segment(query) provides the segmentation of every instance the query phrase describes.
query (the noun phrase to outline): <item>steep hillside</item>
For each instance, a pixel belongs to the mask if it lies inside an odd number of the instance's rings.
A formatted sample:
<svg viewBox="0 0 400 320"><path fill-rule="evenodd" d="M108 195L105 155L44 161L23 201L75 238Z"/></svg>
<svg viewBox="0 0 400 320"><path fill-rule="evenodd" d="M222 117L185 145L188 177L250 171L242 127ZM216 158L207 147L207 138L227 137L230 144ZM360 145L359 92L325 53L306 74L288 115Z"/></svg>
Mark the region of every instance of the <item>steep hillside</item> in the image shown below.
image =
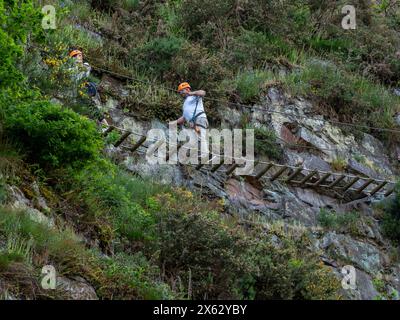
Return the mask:
<svg viewBox="0 0 400 320"><path fill-rule="evenodd" d="M357 26L355 30L344 30L341 25L343 1L295 1L188 0L48 1L56 8L56 29L42 29L41 1L0 1L0 126L0 298L9 299L398 299L400 292L399 242L400 238L399 195L397 188L388 198L383 197L398 177L400 153L398 120L400 76L400 9L396 2L356 0ZM259 178L229 174L229 166L213 171L211 166L158 165L149 163L145 157L147 142L133 152L129 151L150 129L168 130L168 122L181 116L181 99L176 93L177 84L188 80L193 88L206 90L205 106L212 128L255 129L256 173L270 162L287 167L286 181L271 179L277 168ZM68 54L79 48L92 69L89 81L96 84L99 94L95 99L87 95L84 81L76 81L74 65ZM348 186L348 179L332 188L314 187L324 172L360 178ZM42 286L42 267L51 265L57 271L57 289L49 290ZM345 291L341 284L343 266L355 267L356 287ZM299 166L298 175L303 179L316 170L312 186L306 183L288 184L287 179ZM388 181L385 191L372 194L375 184L362 187L370 179ZM107 127L99 123L104 114L107 120Z"/></svg>

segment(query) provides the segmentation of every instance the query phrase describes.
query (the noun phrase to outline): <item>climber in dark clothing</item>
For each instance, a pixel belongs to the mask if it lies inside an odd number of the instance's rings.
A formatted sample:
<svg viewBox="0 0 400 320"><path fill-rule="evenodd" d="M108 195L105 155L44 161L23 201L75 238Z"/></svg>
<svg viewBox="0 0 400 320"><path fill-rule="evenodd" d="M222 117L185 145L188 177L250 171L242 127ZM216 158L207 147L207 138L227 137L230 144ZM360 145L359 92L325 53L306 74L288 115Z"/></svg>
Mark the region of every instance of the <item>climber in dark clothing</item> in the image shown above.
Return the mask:
<svg viewBox="0 0 400 320"><path fill-rule="evenodd" d="M75 92L78 91L79 86L82 81L85 81L85 86L87 94L91 99L92 108L91 112L98 121L100 123L109 126L103 114L100 110L100 104L101 106L100 97L97 89L97 85L93 82L87 81L90 75L92 69L89 63L83 61L83 52L79 50L72 50L69 55L75 62L73 70L73 81L75 85L74 88Z"/></svg>
<svg viewBox="0 0 400 320"><path fill-rule="evenodd" d="M79 50L74 50L70 52L70 57L74 59L75 63L76 72L74 72L74 74L73 78L76 83L78 83L83 80L89 78L91 71L91 67L88 63L83 61L83 53ZM95 83L87 81L86 86L87 92L90 97L96 97L98 93L97 91L97 87Z"/></svg>

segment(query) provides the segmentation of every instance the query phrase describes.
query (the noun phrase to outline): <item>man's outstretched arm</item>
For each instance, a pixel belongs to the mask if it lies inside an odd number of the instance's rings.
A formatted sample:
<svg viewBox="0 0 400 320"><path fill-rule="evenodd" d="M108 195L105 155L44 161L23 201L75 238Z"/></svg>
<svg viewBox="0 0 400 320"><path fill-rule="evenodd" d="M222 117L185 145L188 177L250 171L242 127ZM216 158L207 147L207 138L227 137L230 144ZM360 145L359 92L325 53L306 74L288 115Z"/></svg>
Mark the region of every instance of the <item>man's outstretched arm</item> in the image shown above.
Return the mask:
<svg viewBox="0 0 400 320"><path fill-rule="evenodd" d="M206 95L206 91L202 90L198 90L196 91L192 91L187 94L191 96L195 96L204 97Z"/></svg>

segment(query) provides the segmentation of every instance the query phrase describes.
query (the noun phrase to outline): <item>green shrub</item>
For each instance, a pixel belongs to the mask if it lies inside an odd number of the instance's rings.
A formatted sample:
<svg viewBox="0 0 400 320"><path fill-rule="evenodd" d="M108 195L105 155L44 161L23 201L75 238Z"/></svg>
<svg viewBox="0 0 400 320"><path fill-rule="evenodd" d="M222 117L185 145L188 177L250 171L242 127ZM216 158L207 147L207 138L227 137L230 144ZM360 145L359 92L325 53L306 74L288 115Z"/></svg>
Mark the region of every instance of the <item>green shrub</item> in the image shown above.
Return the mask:
<svg viewBox="0 0 400 320"><path fill-rule="evenodd" d="M251 270L250 274L246 274L247 284L255 292L254 299L258 300L281 299L308 300L337 299L338 294L339 284L328 268L324 267L317 257L311 254L305 249L306 243L303 239L291 239L280 234L280 244L277 245L266 239L262 239L255 235L251 243L251 249L247 253L246 263L248 268ZM246 294L245 297L250 298Z"/></svg>
<svg viewBox="0 0 400 320"><path fill-rule="evenodd" d="M40 29L40 20L41 16L38 10L34 6L33 1L9 0L11 1L0 1L0 23L2 27L0 30L0 56L2 57L0 61L0 91L9 86L16 88L20 87L24 80L23 74L16 68L17 61L23 56L23 46L26 42L29 35L34 36L38 34Z"/></svg>
<svg viewBox="0 0 400 320"><path fill-rule="evenodd" d="M341 232L349 232L355 234L358 232L357 224L360 219L360 215L358 212L354 211L342 213L338 213L334 211L330 211L322 208L318 217L318 221L324 228L334 230Z"/></svg>
<svg viewBox="0 0 400 320"><path fill-rule="evenodd" d="M400 100L389 92L387 89L380 85L374 84L363 78L345 73L331 63L313 60L307 63L305 67L299 72L295 72L284 78L284 81L288 90L295 94L307 96L316 100L319 104L319 111L323 113L329 112L329 108L334 110L338 115L340 120L347 122L352 120L359 125L366 125L389 129L394 127L393 115ZM370 133L376 136L387 139L392 138L387 133L371 130L367 128L359 127L357 130Z"/></svg>
<svg viewBox="0 0 400 320"><path fill-rule="evenodd" d="M257 102L260 96L262 89L264 89L264 84L269 80L273 79L272 73L255 70L254 71L250 71L239 73L236 78L235 83L236 90L240 97L242 103L252 103Z"/></svg>
<svg viewBox="0 0 400 320"><path fill-rule="evenodd" d="M34 101L36 102L24 103L6 108L4 123L4 129L10 139L22 146L27 153L31 161L37 163L47 168L64 166L81 166L86 162L95 159L99 156L102 146L102 140L98 132L94 123L83 117L78 115L72 111L44 101Z"/></svg>
<svg viewBox="0 0 400 320"><path fill-rule="evenodd" d="M274 131L266 128L255 128L255 150L256 154L263 155L267 155L270 159L281 160L283 156L283 151L281 147L277 142L277 137Z"/></svg>
<svg viewBox="0 0 400 320"><path fill-rule="evenodd" d="M400 243L400 186L398 183L396 186L394 198L388 202L385 206L385 212L382 219L381 226L384 234L389 238L399 243Z"/></svg>
<svg viewBox="0 0 400 320"><path fill-rule="evenodd" d="M28 213L21 211L17 211L4 207L0 207L0 242L7 239L5 248L0 248L0 279L2 276L2 272L14 264L25 264L27 268L33 266L40 270L46 264L54 265L58 274L65 276L75 276L80 275L86 279L94 286L99 297L105 299L166 299L175 297L173 292L166 284L159 281L159 270L157 266L153 265L141 254L130 255L124 254L118 254L111 258L105 257L96 250L90 250L85 247L81 239L70 230L60 230L56 227L52 228L31 220ZM24 278L30 277L31 281L35 283L37 288L28 298L38 298L45 293L40 290L38 272L28 269L29 273ZM10 285L19 294L23 287L33 285L17 277ZM57 298L61 299L63 293L58 291L53 293ZM8 277L1 279L7 281Z"/></svg>
<svg viewBox="0 0 400 320"><path fill-rule="evenodd" d="M183 292L188 292L188 297L196 299L325 299L334 298L339 285L330 271L319 264L317 258L305 250L306 245L302 241L290 239L283 234L278 235L281 240L279 246L270 241L270 234L266 235L261 229L250 230L246 231L237 224L233 226L219 216L218 212L210 210L210 205L189 192L177 189L172 193L166 193L150 199L148 205L158 221L158 238L156 250L159 254L159 264L165 267L166 279L180 279L183 287Z"/></svg>
<svg viewBox="0 0 400 320"><path fill-rule="evenodd" d="M264 33L247 30L243 29L240 35L232 39L229 43L225 53L231 66L237 69L248 68L264 68L267 62L272 62L279 63L278 58L284 57L294 61L294 63L300 62L292 58L299 55L294 54L295 48L280 37L268 35Z"/></svg>
<svg viewBox="0 0 400 320"><path fill-rule="evenodd" d="M137 8L138 8L139 4L139 0L120 0L122 8L126 9L127 10L133 10Z"/></svg>
<svg viewBox="0 0 400 320"><path fill-rule="evenodd" d="M178 119L181 115L182 109L181 101L177 95L173 92L157 85L158 84L148 84L140 82L135 82L130 86L131 94L122 101L121 104L122 108L127 109L131 112L134 113L137 118L145 120L156 118L162 121L170 121Z"/></svg>
<svg viewBox="0 0 400 320"><path fill-rule="evenodd" d="M141 181L137 178L131 176L111 164L98 162L84 169L77 173L71 173L74 178L73 187L80 191L76 195L76 200L86 207L86 215L87 223L91 224L98 219L106 218L111 225L117 236L126 238L132 241L148 241L154 238L154 219L147 211L144 207L146 199L163 188L145 181Z"/></svg>
<svg viewBox="0 0 400 320"><path fill-rule="evenodd" d="M16 174L20 169L23 165L22 160L22 156L17 152L15 147L8 142L0 139L0 181L11 181L15 178ZM0 124L1 126L1 121Z"/></svg>
<svg viewBox="0 0 400 320"><path fill-rule="evenodd" d="M265 155L269 157L270 159L281 160L283 156L283 151L281 145L277 143L277 137L274 131L268 128L262 127L255 127L249 124L250 122L248 115L244 115L241 119L241 127L244 129L254 129L255 143L254 141L255 154L259 156Z"/></svg>
<svg viewBox="0 0 400 320"><path fill-rule="evenodd" d="M331 161L331 166L333 170L338 171L343 171L347 168L348 164L347 160L343 158L339 157L337 157Z"/></svg>
<svg viewBox="0 0 400 320"><path fill-rule="evenodd" d="M184 41L180 38L173 36L168 37L155 38L141 46L132 50L129 57L135 61L136 69L147 72L154 76L163 77L165 73L171 69L173 57L180 51Z"/></svg>
<svg viewBox="0 0 400 320"><path fill-rule="evenodd" d="M158 14L164 23L168 34L173 36L180 37L184 36L184 30L180 23L180 18L178 14L178 11L181 7L182 2L178 0L179 1L168 1L162 4L158 8Z"/></svg>
<svg viewBox="0 0 400 320"><path fill-rule="evenodd" d="M104 279L102 284L99 288L98 293L101 298L107 299L111 298L117 300L127 300L139 298L149 300L160 300L177 299L179 296L174 294L169 286L162 282L156 280L160 276L160 271L158 267L150 264L146 257L139 253L132 255L119 253L111 259L101 259L100 264L102 271L102 275Z"/></svg>
<svg viewBox="0 0 400 320"><path fill-rule="evenodd" d="M209 31L206 27L209 21L217 21L216 26L222 27L228 25L224 24L225 20L231 13L235 3L233 0L219 1L205 0L183 0L178 13L181 18L181 24L191 39L198 40L204 37L209 37Z"/></svg>
<svg viewBox="0 0 400 320"><path fill-rule="evenodd" d="M0 180L0 205L4 203L7 198L7 195L6 186L3 180ZM2 179L4 178L0 176L0 179Z"/></svg>
<svg viewBox="0 0 400 320"><path fill-rule="evenodd" d="M179 52L173 57L173 66L170 78L176 82L189 81L193 88L204 88L208 92L212 92L213 97L218 93L219 87L219 83L227 78L229 78L230 74L223 63L223 57L214 54L204 47L197 44L185 44Z"/></svg>

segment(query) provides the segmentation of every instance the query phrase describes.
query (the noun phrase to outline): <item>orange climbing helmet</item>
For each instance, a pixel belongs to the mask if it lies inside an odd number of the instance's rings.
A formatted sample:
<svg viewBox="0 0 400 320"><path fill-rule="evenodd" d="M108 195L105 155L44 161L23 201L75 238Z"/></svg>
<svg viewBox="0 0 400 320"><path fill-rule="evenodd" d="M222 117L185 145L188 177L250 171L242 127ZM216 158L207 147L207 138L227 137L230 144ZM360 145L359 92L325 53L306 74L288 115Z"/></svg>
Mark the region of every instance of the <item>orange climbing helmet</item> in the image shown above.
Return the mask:
<svg viewBox="0 0 400 320"><path fill-rule="evenodd" d="M71 51L69 55L71 58L79 54L83 54L82 51L78 50L75 50Z"/></svg>
<svg viewBox="0 0 400 320"><path fill-rule="evenodd" d="M178 90L177 91L179 92L187 88L191 89L191 87L189 83L185 82L181 83L178 87Z"/></svg>

